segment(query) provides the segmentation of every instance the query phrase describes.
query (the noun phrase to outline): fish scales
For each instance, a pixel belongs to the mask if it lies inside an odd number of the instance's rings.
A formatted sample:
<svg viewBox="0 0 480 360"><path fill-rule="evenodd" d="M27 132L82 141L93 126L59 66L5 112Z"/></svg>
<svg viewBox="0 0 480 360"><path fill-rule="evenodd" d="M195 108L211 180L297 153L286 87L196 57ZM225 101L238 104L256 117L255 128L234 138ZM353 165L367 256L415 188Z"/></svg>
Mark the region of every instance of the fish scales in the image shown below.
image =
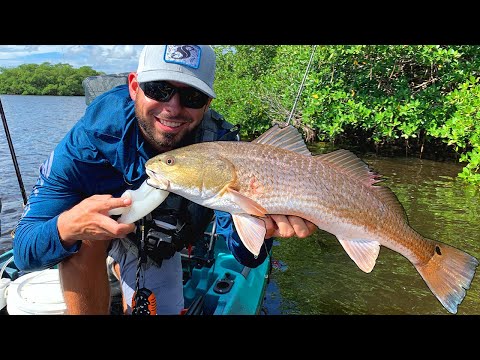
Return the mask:
<svg viewBox="0 0 480 360"><path fill-rule="evenodd" d="M436 297L449 312L456 313L458 304L462 301L473 278L478 261L475 257L444 243L426 238L410 227L404 209L392 191L379 183L379 176L371 171L365 163L348 150L338 150L327 154L312 156L306 147L299 133L292 126L282 129L274 127L252 142L210 142L191 145L161 154L147 161L146 168L150 184L165 190L176 193L202 205L215 209L230 212L240 238L249 251L257 256L264 241L265 227L261 218L269 214L295 215L314 223L319 228L335 235L344 249L359 268L366 272L372 271L381 245L400 253L412 263Z"/></svg>
<svg viewBox="0 0 480 360"><path fill-rule="evenodd" d="M271 214L296 215L311 221L324 230L336 235L344 235L342 231L349 228L357 234L361 231L364 237L378 240L382 245L399 252L412 260L424 256L431 256L435 246L426 241L408 226L405 226L405 221L399 213L392 211L375 194L376 189L360 183L354 178L348 177L328 163L323 163L315 157L309 157L286 150L280 149L267 145L258 144L252 148L251 144L219 142L215 144L205 144L205 151L213 156L216 151L223 156L228 158L234 165L240 185L239 190L259 203ZM348 226L338 226L342 223L348 224ZM422 251L415 251L420 246Z"/></svg>

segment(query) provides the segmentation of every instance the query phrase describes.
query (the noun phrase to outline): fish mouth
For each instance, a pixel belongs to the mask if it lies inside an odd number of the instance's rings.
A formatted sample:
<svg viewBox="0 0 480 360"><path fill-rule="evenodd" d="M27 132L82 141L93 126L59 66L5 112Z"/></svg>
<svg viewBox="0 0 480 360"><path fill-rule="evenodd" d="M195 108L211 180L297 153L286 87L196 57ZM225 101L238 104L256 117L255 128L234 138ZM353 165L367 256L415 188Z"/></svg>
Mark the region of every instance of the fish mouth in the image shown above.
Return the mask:
<svg viewBox="0 0 480 360"><path fill-rule="evenodd" d="M160 174L150 169L146 169L146 172L149 178L146 181L148 185L161 190L168 190L169 184L169 180L168 180Z"/></svg>

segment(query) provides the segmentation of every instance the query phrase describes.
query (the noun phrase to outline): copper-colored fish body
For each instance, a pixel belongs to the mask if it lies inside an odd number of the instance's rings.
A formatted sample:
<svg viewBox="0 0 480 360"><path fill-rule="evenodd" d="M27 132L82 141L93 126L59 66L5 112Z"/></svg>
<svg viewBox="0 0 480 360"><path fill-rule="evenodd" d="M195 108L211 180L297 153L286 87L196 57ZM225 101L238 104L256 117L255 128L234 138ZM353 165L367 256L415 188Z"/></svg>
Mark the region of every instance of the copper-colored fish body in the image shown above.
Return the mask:
<svg viewBox="0 0 480 360"><path fill-rule="evenodd" d="M164 190L174 192L202 205L231 213L241 240L252 253L258 254L264 241L265 229L261 218L267 214L295 215L311 221L321 229L334 234L350 257L363 271L369 272L373 269L381 245L396 251L408 259L417 269L431 290L448 311L456 313L458 304L463 300L473 278L478 262L473 256L443 243L425 238L409 226L403 207L390 189L379 184L379 176L371 171L363 161L347 150L338 150L328 154L311 156L296 129L274 127L252 142L210 142L195 144L159 155L147 161L146 168L151 180L165 185Z"/></svg>

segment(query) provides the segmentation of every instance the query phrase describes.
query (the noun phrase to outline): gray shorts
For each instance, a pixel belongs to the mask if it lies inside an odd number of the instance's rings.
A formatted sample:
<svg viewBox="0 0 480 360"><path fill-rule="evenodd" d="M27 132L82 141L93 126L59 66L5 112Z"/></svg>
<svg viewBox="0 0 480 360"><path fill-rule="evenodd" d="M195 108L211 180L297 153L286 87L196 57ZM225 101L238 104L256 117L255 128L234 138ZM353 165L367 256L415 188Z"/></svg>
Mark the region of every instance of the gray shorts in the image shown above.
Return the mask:
<svg viewBox="0 0 480 360"><path fill-rule="evenodd" d="M161 268L149 259L146 264L142 264L142 268L140 272L140 277L139 288L144 287L152 291L156 298L157 308L157 314L162 315L172 315L179 314L184 307L183 284L183 277L180 253L177 252L172 258L163 260ZM120 280L122 293L128 307L127 313L131 314L132 299L136 285L136 278L138 258L136 246L129 239L113 239L109 255L120 265Z"/></svg>

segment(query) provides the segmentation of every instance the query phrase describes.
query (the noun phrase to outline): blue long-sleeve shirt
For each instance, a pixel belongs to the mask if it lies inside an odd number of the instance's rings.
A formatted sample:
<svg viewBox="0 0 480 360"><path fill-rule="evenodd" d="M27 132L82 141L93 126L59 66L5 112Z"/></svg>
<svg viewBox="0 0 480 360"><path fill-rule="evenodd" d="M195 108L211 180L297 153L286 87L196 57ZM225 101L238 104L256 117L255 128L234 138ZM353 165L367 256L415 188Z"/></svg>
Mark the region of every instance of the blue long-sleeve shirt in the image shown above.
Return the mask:
<svg viewBox="0 0 480 360"><path fill-rule="evenodd" d="M144 166L147 160L158 153L142 137L135 117L134 104L129 95L128 86L124 85L115 88L100 96L88 106L84 115L63 138L40 168L40 175L31 193L21 218L16 228L13 246L15 263L23 271L41 270L52 266L69 256L77 252L81 244L80 241L70 247L66 247L61 243L57 228L58 216L84 199L95 194L109 194L118 198L125 190L138 188L147 177ZM265 250L256 258L244 247L232 225L230 214L222 213L217 219L217 229L225 236L228 247L239 262L250 267L258 267L265 259L267 254ZM271 246L271 241L266 241L268 250Z"/></svg>

